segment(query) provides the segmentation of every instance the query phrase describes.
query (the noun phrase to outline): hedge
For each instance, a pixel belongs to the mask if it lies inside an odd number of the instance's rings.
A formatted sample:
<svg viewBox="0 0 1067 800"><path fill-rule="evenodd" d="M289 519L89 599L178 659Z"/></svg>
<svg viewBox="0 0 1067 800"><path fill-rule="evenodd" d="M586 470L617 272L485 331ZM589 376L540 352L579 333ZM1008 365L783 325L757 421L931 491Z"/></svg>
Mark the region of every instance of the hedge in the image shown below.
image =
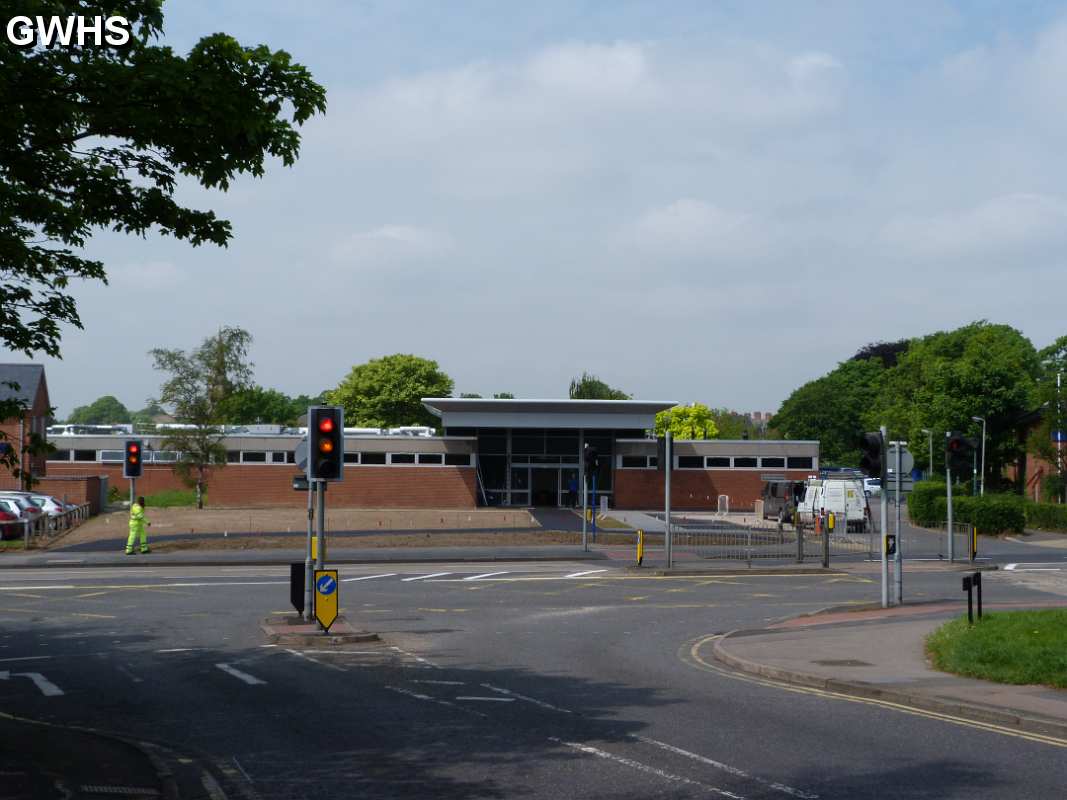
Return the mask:
<svg viewBox="0 0 1067 800"><path fill-rule="evenodd" d="M1036 529L1056 531L1067 531L1067 505L1060 504L1027 502L1025 508L1027 526Z"/></svg>
<svg viewBox="0 0 1067 800"><path fill-rule="evenodd" d="M1022 532L1028 520L1026 503L1022 497L1012 494L992 494L976 497L953 494L953 521L975 524L980 533L995 534L1006 532ZM942 525L947 519L947 502L945 484L931 481L924 481L916 484L908 499L909 517L914 524L929 527Z"/></svg>

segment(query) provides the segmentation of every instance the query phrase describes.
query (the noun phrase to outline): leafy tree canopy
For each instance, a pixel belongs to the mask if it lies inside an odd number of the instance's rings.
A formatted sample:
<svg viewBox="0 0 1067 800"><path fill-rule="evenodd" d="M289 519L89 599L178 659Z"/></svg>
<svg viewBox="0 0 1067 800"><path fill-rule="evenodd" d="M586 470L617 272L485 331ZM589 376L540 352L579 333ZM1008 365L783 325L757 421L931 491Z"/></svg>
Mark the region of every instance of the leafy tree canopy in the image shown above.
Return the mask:
<svg viewBox="0 0 1067 800"><path fill-rule="evenodd" d="M711 415L718 432L717 438L732 440L738 440L756 437L756 427L748 416L739 412L724 408L711 409Z"/></svg>
<svg viewBox="0 0 1067 800"><path fill-rule="evenodd" d="M673 438L682 440L709 439L718 438L718 429L711 410L708 406L700 403L694 403L690 405L676 406L670 409L657 413L655 419L656 435L663 436L668 429L671 433Z"/></svg>
<svg viewBox="0 0 1067 800"><path fill-rule="evenodd" d="M139 424L149 424L153 423L155 417L165 414L165 410L157 401L149 400L145 408L132 412L132 422Z"/></svg>
<svg viewBox="0 0 1067 800"><path fill-rule="evenodd" d="M317 404L317 401L305 395L293 398L277 390L264 388L260 386L253 386L233 392L220 403L220 417L223 423L235 425L263 423L263 424L295 425L300 416L306 413L309 406Z"/></svg>
<svg viewBox="0 0 1067 800"><path fill-rule="evenodd" d="M18 48L6 43L0 52L0 275L0 344L11 350L59 356L62 325L82 326L74 299L67 289L72 278L106 280L104 263L86 256L85 246L94 231L106 229L142 235L153 229L197 245L208 242L224 246L231 237L231 225L210 211L184 207L175 198L179 174L207 188L227 189L237 174L262 175L267 157L293 164L301 143L296 128L326 107L325 92L289 54L262 46L247 48L222 32L202 38L185 57L158 43L163 31L162 0L52 0L23 0L17 13L33 16L120 15L130 21L133 36L129 45L115 46Z"/></svg>
<svg viewBox="0 0 1067 800"><path fill-rule="evenodd" d="M616 400L629 400L631 396L620 390L611 387L594 375L584 372L580 376L572 379L569 388L569 399L593 399Z"/></svg>
<svg viewBox="0 0 1067 800"><path fill-rule="evenodd" d="M420 400L425 397L450 397L454 387L452 379L440 369L436 361L409 354L394 354L375 359L354 367L337 388L327 393L328 401L344 407L347 425L373 427L390 427L414 425L436 426L440 421L427 411Z"/></svg>
<svg viewBox="0 0 1067 800"><path fill-rule="evenodd" d="M850 360L859 360L878 359L884 367L888 368L896 366L900 355L906 351L909 343L905 338L894 342L876 342L863 346Z"/></svg>
<svg viewBox="0 0 1067 800"><path fill-rule="evenodd" d="M132 421L132 414L122 403L113 396L108 395L99 398L87 406L76 407L68 417L67 422L71 424L99 425L113 423L128 423Z"/></svg>

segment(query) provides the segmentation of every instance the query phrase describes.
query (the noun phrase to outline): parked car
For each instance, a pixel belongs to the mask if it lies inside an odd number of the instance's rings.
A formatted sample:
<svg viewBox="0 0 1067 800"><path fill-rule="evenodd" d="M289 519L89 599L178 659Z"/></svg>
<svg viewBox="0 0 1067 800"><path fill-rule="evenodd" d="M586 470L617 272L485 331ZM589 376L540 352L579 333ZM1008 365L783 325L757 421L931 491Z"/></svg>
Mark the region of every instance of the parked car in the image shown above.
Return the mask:
<svg viewBox="0 0 1067 800"><path fill-rule="evenodd" d="M16 539L23 535L24 527L22 523L27 517L23 506L16 497L7 497L0 495L0 539Z"/></svg>
<svg viewBox="0 0 1067 800"><path fill-rule="evenodd" d="M8 499L16 503L20 509L22 518L34 520L43 513L42 509L35 504L30 500L31 494L22 492L0 492L0 498Z"/></svg>
<svg viewBox="0 0 1067 800"><path fill-rule="evenodd" d="M875 496L880 496L881 492L881 480L878 478L871 478L869 477L864 479L864 488L865 492L868 497Z"/></svg>
<svg viewBox="0 0 1067 800"><path fill-rule="evenodd" d="M777 519L781 518L783 522L791 522L799 499L803 496L805 489L804 481L780 480L769 480L764 483L762 494L764 519Z"/></svg>
<svg viewBox="0 0 1067 800"><path fill-rule="evenodd" d="M40 509L44 513L51 517L59 516L69 510L69 503L66 507L62 501L52 496L31 494L27 496L30 502Z"/></svg>

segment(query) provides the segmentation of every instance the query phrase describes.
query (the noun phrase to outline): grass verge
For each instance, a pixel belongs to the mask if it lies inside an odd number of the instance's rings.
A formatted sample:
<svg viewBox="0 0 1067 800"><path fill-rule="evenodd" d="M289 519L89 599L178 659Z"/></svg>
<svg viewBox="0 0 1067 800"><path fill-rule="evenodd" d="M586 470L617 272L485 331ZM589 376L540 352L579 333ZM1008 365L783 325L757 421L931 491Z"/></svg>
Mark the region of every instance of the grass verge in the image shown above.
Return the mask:
<svg viewBox="0 0 1067 800"><path fill-rule="evenodd" d="M21 551L25 549L24 542L21 538L17 540L0 540L0 552L15 551Z"/></svg>
<svg viewBox="0 0 1067 800"><path fill-rule="evenodd" d="M1067 608L1033 611L1000 612L986 615L972 627L964 617L945 624L926 638L926 649L936 669L960 675L1011 684L1038 684L1067 689Z"/></svg>

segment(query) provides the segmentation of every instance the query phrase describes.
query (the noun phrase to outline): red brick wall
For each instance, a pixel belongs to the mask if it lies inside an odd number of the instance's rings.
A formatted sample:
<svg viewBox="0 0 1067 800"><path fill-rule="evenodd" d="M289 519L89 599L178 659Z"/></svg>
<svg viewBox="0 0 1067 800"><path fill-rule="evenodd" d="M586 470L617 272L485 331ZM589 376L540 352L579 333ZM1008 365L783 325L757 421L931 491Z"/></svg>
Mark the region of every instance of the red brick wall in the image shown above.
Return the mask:
<svg viewBox="0 0 1067 800"><path fill-rule="evenodd" d="M346 467L344 481L329 485L327 502L338 507L361 508L476 508L475 472L473 468L455 467L366 467ZM306 494L292 490L292 479L298 473L294 465L243 465L233 464L214 472L208 482L207 505L214 507L263 507L276 506L297 507L306 506ZM87 464L50 462L51 475L108 474L111 485L126 491L129 483L122 476L122 464ZM137 494L149 495L161 490L186 488L169 467L148 467L137 483Z"/></svg>
<svg viewBox="0 0 1067 800"><path fill-rule="evenodd" d="M23 418L23 437L28 444L33 417L47 417L49 410L49 401L45 382L42 378L33 404ZM0 430L6 435L6 439L0 439L4 443L8 445L17 453L23 443L20 437L20 421L18 417L0 421ZM31 457L27 455L23 464L33 475L40 476L46 474L46 457L42 455ZM0 489L21 489L20 483L7 468L0 468Z"/></svg>
<svg viewBox="0 0 1067 800"><path fill-rule="evenodd" d="M730 510L752 510L762 491L761 472L744 470L674 470L671 476L671 505L677 509L716 509L719 494L729 495ZM614 506L623 509L656 509L664 506L664 473L656 470L633 470L619 469L614 472ZM808 477L810 470L790 470L783 474L791 480L802 480Z"/></svg>
<svg viewBox="0 0 1067 800"><path fill-rule="evenodd" d="M35 490L45 494L51 495L62 500L65 496L67 502L78 504L88 503L91 508L91 514L98 514L101 510L100 506L101 478L97 476L71 477L54 477L42 478L35 486Z"/></svg>

